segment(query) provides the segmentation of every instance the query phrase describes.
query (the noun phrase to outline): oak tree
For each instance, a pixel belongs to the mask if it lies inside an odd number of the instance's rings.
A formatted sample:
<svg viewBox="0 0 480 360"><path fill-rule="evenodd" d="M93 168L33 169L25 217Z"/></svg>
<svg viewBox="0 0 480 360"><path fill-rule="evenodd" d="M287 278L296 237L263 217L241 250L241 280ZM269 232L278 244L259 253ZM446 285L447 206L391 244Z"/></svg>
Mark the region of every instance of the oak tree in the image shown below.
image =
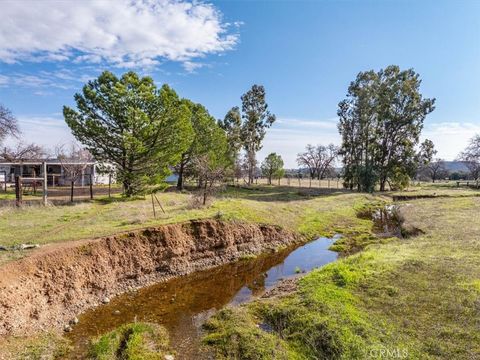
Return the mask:
<svg viewBox="0 0 480 360"><path fill-rule="evenodd" d="M263 160L261 167L262 175L268 178L268 182L271 186L272 182L272 178L280 178L284 175L285 171L283 167L284 165L283 158L282 160L281 156L275 153L271 153Z"/></svg>
<svg viewBox="0 0 480 360"><path fill-rule="evenodd" d="M407 186L410 177L416 172L416 153L415 148L418 144L425 117L434 109L435 99L424 98L420 92L421 81L418 74L412 69L402 71L398 66L392 65L383 70L361 72L349 86L346 99L339 103L338 115L340 119L338 128L342 139L341 153L344 165L344 176L345 186L363 191L373 191L377 183L381 191L385 191L387 183L392 188L401 188Z"/></svg>
<svg viewBox="0 0 480 360"><path fill-rule="evenodd" d="M467 146L464 151L460 154L459 159L464 162L468 169L470 173L470 175L474 180L478 180L480 177L480 135L477 134L472 138Z"/></svg>

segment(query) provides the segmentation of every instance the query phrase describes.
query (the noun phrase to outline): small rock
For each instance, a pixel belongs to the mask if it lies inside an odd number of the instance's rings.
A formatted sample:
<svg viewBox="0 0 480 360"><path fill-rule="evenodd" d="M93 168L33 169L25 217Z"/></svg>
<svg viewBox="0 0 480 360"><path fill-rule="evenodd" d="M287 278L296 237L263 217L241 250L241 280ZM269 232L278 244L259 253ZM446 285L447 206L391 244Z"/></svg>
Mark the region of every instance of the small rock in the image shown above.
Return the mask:
<svg viewBox="0 0 480 360"><path fill-rule="evenodd" d="M106 297L101 301L105 304L108 304L110 301L111 300L107 297Z"/></svg>
<svg viewBox="0 0 480 360"><path fill-rule="evenodd" d="M167 354L168 355L164 355L164 359L167 360L173 360L175 359L173 355Z"/></svg>
<svg viewBox="0 0 480 360"><path fill-rule="evenodd" d="M67 332L71 332L72 330L71 326L69 325L65 325L64 327L64 331Z"/></svg>
<svg viewBox="0 0 480 360"><path fill-rule="evenodd" d="M73 318L70 322L71 326L72 325L78 324L79 320L76 316L75 318Z"/></svg>
<svg viewBox="0 0 480 360"><path fill-rule="evenodd" d="M112 313L115 315L119 315L120 313L120 311L118 310L116 310Z"/></svg>
<svg viewBox="0 0 480 360"><path fill-rule="evenodd" d="M40 245L38 244L20 244L19 248L22 250L36 248L40 247Z"/></svg>

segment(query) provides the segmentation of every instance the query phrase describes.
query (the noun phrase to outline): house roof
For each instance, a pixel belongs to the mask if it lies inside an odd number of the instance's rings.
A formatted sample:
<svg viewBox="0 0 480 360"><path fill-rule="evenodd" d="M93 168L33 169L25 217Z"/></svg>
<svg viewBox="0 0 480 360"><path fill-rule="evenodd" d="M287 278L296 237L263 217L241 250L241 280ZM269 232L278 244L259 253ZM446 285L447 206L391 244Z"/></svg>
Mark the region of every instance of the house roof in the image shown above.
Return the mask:
<svg viewBox="0 0 480 360"><path fill-rule="evenodd" d="M94 165L98 162L94 161L61 161L57 158L46 158L44 159L25 159L21 160L13 161L0 160L0 165L41 165L45 162L48 165L63 165L61 164L70 165L80 164L85 165Z"/></svg>

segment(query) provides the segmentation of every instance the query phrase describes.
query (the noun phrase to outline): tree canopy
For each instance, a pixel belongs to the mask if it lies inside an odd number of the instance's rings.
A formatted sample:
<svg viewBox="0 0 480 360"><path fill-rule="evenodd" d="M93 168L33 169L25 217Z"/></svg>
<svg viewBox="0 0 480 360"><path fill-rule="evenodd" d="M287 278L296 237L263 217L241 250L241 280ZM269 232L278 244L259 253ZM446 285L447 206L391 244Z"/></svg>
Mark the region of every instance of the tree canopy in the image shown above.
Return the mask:
<svg viewBox="0 0 480 360"><path fill-rule="evenodd" d="M187 99L183 99L182 101L190 111L189 121L193 130L193 135L185 152L182 153L179 164L175 167L178 174L177 189L183 189L183 182L185 173L192 175L195 169L192 165L196 159L211 152L215 152L225 157L227 153L226 136L224 131L218 125L214 117L211 116L205 107L200 104L194 103Z"/></svg>
<svg viewBox="0 0 480 360"><path fill-rule="evenodd" d="M388 182L392 188L404 187L416 170L417 158L415 149L418 144L425 117L434 109L435 99L424 98L419 90L421 82L418 74L412 69L402 71L398 66L393 65L377 72L373 70L359 73L356 79L350 84L346 98L339 103L338 114L340 119L338 128L342 138L341 153L344 165L344 176L345 186L363 191L373 191L378 183L381 191L384 191Z"/></svg>
<svg viewBox="0 0 480 360"><path fill-rule="evenodd" d="M268 178L269 184L272 184L272 178L281 178L285 172L283 168L284 164L283 160L280 155L275 153L271 153L263 160L261 167L262 175Z"/></svg>
<svg viewBox="0 0 480 360"><path fill-rule="evenodd" d="M118 179L123 183L125 195L129 196L142 191L146 184L161 181L169 172L169 168L179 162L182 153L186 151L191 141L193 131L189 118L191 114L190 110L180 99L173 89L164 84L159 90L151 77L140 77L134 72L125 73L121 78L106 70L96 79L87 83L83 88L82 92L75 95L77 110L65 106L63 112L65 120L77 140L84 145L97 160L112 163L116 166Z"/></svg>
<svg viewBox="0 0 480 360"><path fill-rule="evenodd" d="M253 85L251 89L241 96L242 106L242 114L243 122L241 132L241 137L246 155L248 175L248 180L249 184L253 183L254 174L256 166L256 154L262 147L262 142L266 133L266 129L270 127L276 119L275 115L270 113L266 99L265 87L259 85Z"/></svg>
<svg viewBox="0 0 480 360"><path fill-rule="evenodd" d="M220 127L225 131L228 143L229 151L233 159L237 159L240 151L242 147L242 118L239 107L234 107L228 111L223 120L218 121Z"/></svg>

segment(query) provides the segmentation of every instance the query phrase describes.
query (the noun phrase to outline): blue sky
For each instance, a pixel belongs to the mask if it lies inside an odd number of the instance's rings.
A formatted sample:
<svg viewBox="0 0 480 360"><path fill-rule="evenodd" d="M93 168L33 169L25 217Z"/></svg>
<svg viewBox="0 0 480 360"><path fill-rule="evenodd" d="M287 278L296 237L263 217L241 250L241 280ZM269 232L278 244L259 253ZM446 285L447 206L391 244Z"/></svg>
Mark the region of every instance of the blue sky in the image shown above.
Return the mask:
<svg viewBox="0 0 480 360"><path fill-rule="evenodd" d="M434 140L441 158L454 159L469 138L480 130L480 1L219 1L190 4L161 0L147 0L136 13L127 3L98 1L73 3L18 1L1 2L8 21L0 23L0 102L11 109L20 121L24 138L51 147L72 139L60 113L63 105L73 105L73 95L80 90L83 83L106 68L119 74L131 69L152 76L160 84L166 82L175 88L180 95L202 103L217 117L222 117L231 106L240 105L240 96L254 83L265 85L271 111L277 115L278 120L268 132L258 159L273 151L281 153L288 167L294 167L296 155L307 144L340 142L336 127L337 104L345 95L349 83L359 71L382 68L390 64L397 64L403 68L413 68L421 75L423 95L437 98L437 109L427 117L423 136Z"/></svg>

